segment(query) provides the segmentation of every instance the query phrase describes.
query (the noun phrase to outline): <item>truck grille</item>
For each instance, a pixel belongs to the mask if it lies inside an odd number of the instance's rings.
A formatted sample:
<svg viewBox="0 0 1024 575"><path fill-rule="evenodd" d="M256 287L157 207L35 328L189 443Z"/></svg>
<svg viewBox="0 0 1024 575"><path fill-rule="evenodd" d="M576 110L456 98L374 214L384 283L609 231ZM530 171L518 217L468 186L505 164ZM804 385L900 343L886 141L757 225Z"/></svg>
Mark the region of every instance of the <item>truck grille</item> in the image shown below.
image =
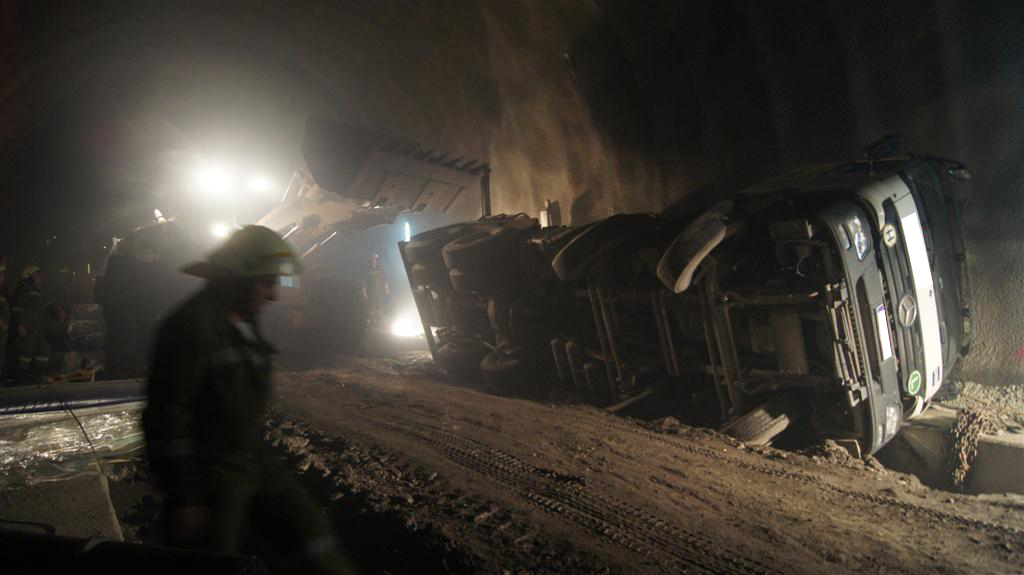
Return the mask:
<svg viewBox="0 0 1024 575"><path fill-rule="evenodd" d="M900 381L906 381L910 371L921 368L923 356L918 332L919 328L917 322L910 328L905 328L897 322L895 312L902 298L908 294L914 294L911 271L906 253L902 246L902 230L899 243L892 249L881 245L879 250L884 268L883 273L883 287L887 296L887 302L889 321L896 340L896 352L899 359L899 373ZM886 223L901 229L894 208L886 205Z"/></svg>

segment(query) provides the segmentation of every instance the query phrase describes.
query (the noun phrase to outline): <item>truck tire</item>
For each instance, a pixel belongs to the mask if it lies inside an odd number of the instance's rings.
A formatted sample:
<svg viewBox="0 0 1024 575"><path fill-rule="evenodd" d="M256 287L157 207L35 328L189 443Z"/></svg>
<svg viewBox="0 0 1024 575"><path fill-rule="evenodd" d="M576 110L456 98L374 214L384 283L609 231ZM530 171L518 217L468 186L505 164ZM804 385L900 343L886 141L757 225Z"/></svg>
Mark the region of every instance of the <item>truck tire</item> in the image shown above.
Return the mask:
<svg viewBox="0 0 1024 575"><path fill-rule="evenodd" d="M434 264L416 263L411 267L410 274L410 279L414 286L420 287L445 288L450 286L447 270Z"/></svg>
<svg viewBox="0 0 1024 575"><path fill-rule="evenodd" d="M552 266L557 276L564 282L574 282L582 279L590 265L613 248L634 241L651 233L657 218L651 214L617 214L598 222L574 237L556 254L552 261Z"/></svg>
<svg viewBox="0 0 1024 575"><path fill-rule="evenodd" d="M469 271L457 269L451 269L448 274L449 281L455 291L462 294L473 293L488 295L495 291L497 283L492 275L485 272L474 270Z"/></svg>
<svg viewBox="0 0 1024 575"><path fill-rule="evenodd" d="M546 228L539 231L543 234L540 238L531 239L531 242L536 244L541 255L549 266L556 255L563 248L577 236L594 225L593 223L578 227L564 228L558 229Z"/></svg>
<svg viewBox="0 0 1024 575"><path fill-rule="evenodd" d="M482 217L476 222L480 225L487 226L501 227L513 230L526 230L540 227L537 218L532 218L523 212L517 214L500 214Z"/></svg>
<svg viewBox="0 0 1024 575"><path fill-rule="evenodd" d="M530 362L523 356L508 354L504 354L500 357L496 352L491 352L480 361L480 370L484 380L496 393L510 395L530 391L528 387L533 383L533 371Z"/></svg>
<svg viewBox="0 0 1024 575"><path fill-rule="evenodd" d="M453 224L419 233L412 237L405 247L406 260L411 264L421 263L430 266L443 262L441 255L442 248L447 244L460 236L472 231L478 224L470 222Z"/></svg>
<svg viewBox="0 0 1024 575"><path fill-rule="evenodd" d="M767 445L788 427L790 423L801 416L807 407L807 402L790 394L779 394L771 399L759 405L743 415L732 420L720 428L721 432L749 445L762 446Z"/></svg>
<svg viewBox="0 0 1024 575"><path fill-rule="evenodd" d="M437 362L440 368L453 380L458 383L475 382L479 381L481 377L480 365L482 357L489 351L486 347L473 339L459 339L442 344L437 351Z"/></svg>
<svg viewBox="0 0 1024 575"><path fill-rule="evenodd" d="M504 227L495 226L491 227L479 228L470 233L462 235L445 245L442 250L443 260L448 269L460 269L467 270L499 265L501 261L511 257L514 235L511 230Z"/></svg>
<svg viewBox="0 0 1024 575"><path fill-rule="evenodd" d="M677 294L682 293L688 289L699 266L705 259L727 236L727 227L722 218L732 206L732 202L724 202L707 211L692 222L673 240L660 259L657 269L657 277L667 288Z"/></svg>

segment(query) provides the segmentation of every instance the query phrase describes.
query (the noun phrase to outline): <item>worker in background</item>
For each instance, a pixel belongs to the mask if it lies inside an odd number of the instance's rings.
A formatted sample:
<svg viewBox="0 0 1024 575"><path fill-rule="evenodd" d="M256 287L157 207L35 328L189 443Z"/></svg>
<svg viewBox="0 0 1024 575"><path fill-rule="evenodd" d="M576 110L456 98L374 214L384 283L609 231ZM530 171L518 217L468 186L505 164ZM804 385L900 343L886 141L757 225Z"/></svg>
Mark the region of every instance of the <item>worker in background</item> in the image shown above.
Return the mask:
<svg viewBox="0 0 1024 575"><path fill-rule="evenodd" d="M11 313L9 303L6 297L6 287L5 283L6 275L6 257L0 254L0 382L4 381L4 366L5 362L9 329L11 321Z"/></svg>
<svg viewBox="0 0 1024 575"><path fill-rule="evenodd" d="M40 268L35 265L29 265L22 270L21 279L16 287L11 304L11 315L12 319L9 337L13 339L13 344L8 344L12 352L11 374L16 383L41 381L49 360L50 350L44 329L44 316L47 303L40 290L43 280Z"/></svg>
<svg viewBox="0 0 1024 575"><path fill-rule="evenodd" d="M182 272L207 279L205 286L169 315L159 327L148 376L148 404L142 417L150 463L163 496L163 538L170 545L222 552L255 554L265 561L272 573L351 573L356 569L340 548L324 516L264 441L265 414L271 390L271 355L275 352L260 332L259 312L277 297L279 277L299 273L301 265L290 246L277 234L263 226L246 226L209 255L207 261L187 265Z"/></svg>
<svg viewBox="0 0 1024 575"><path fill-rule="evenodd" d="M44 334L49 346L51 357L51 361L54 361L56 356L70 351L69 333L68 332L70 322L64 307L56 303L50 302L45 306L43 328Z"/></svg>
<svg viewBox="0 0 1024 575"><path fill-rule="evenodd" d="M367 316L371 326L378 326L384 320L386 300L390 294L390 290L385 271L381 265L379 255L373 254L370 260L370 268L366 275L363 288L363 295L367 308Z"/></svg>

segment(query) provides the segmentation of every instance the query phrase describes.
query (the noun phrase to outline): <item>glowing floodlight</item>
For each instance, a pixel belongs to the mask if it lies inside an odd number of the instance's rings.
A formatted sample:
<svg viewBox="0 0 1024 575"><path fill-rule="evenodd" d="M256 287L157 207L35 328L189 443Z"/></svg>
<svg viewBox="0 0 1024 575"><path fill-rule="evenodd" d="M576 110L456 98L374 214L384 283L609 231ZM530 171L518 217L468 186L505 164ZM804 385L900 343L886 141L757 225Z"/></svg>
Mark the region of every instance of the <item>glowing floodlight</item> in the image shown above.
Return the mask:
<svg viewBox="0 0 1024 575"><path fill-rule="evenodd" d="M231 231L231 227L223 222L216 222L211 225L210 232L213 237L217 239L226 239L229 235Z"/></svg>
<svg viewBox="0 0 1024 575"><path fill-rule="evenodd" d="M199 189L209 193L218 194L230 190L233 184L232 176L226 171L218 168L207 168L198 173L197 182Z"/></svg>
<svg viewBox="0 0 1024 575"><path fill-rule="evenodd" d="M419 317L416 311L408 311L395 319L391 326L391 332L393 336L405 338L418 337L424 334L423 327Z"/></svg>
<svg viewBox="0 0 1024 575"><path fill-rule="evenodd" d="M249 178L247 183L249 190L257 192L265 192L271 189L272 185L269 179L261 175L254 175Z"/></svg>

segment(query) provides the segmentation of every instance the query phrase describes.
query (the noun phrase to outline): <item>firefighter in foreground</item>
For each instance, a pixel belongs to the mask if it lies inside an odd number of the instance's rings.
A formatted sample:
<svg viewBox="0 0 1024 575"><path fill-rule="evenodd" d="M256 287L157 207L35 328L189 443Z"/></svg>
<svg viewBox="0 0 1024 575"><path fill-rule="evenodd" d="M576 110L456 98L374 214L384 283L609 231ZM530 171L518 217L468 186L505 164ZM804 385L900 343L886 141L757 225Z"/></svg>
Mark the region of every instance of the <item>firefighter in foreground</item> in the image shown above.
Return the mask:
<svg viewBox="0 0 1024 575"><path fill-rule="evenodd" d="M207 261L188 265L182 271L208 280L205 287L169 315L159 328L148 379L148 404L143 417L149 460L165 498L163 513L164 540L167 544L222 552L255 554L265 561L273 573L355 573L353 564L335 540L324 516L263 441L265 413L270 393L272 348L262 337L257 321L260 310L275 298L279 276L299 273L301 265L289 245L274 232L262 226L248 226L235 233L227 242L210 254Z"/></svg>

